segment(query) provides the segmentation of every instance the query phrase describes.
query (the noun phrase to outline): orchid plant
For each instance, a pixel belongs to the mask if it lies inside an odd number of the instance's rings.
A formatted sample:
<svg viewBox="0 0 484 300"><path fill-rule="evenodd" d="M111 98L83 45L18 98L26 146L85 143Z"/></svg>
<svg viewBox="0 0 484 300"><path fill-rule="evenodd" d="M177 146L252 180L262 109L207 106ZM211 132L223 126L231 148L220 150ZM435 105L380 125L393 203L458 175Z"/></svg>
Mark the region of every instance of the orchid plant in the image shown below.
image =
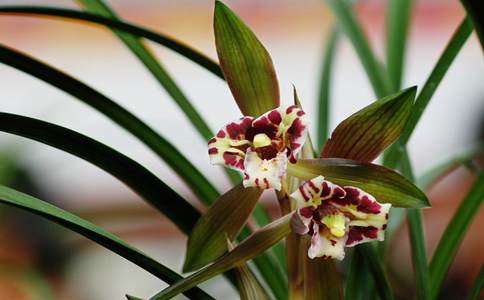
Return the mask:
<svg viewBox="0 0 484 300"><path fill-rule="evenodd" d="M213 299L196 285L222 274L239 290L241 299L354 299L355 295L369 296L356 282L359 276L372 276L375 290L381 299L393 299L393 293L382 262L384 243L371 243L384 241L393 216L392 207L406 209L411 233L412 251L418 299L435 299L453 253L437 251L437 263L427 266L419 209L431 207L427 197L415 184L405 146L432 92L417 96L417 87L400 88L402 55L388 60L388 73L374 58L348 3L340 0L327 0L338 22L327 51L326 68L330 63L339 29L348 35L358 51L379 100L354 113L338 125L327 140L325 132L319 131L320 148L315 150L309 131L311 126L327 127L327 92L321 96L322 120L311 121L294 89L294 98L281 105L278 81L271 57L254 33L231 9L221 2L215 1L214 26L216 47L220 66L199 52L161 34L121 21L111 9L100 0L78 0L87 11L54 8L14 6L0 8L0 13L54 16L88 21L108 26L134 52L172 96L188 116L197 115L194 109L172 80L140 41L141 36L166 46L192 60L226 81L242 114L238 120L230 120L214 135L200 117L191 117L192 122L207 141L207 162L243 173L243 178L231 171L227 171L235 186L221 196L201 173L166 140L131 113L100 93L79 81L13 49L0 46L0 61L39 78L71 94L100 111L141 140L171 166L208 208L203 214L141 165L107 146L73 131L35 119L0 112L0 130L42 142L80 157L104 169L124 182L169 219L188 237L183 272L196 272L185 278L157 262L132 246L81 218L39 200L5 187L0 187L0 202L33 212L81 234L133 262L168 283L169 287L152 296L149 300L168 299L182 293L191 299ZM473 28L467 17L455 34L427 83L435 89ZM258 201L265 190L273 194L280 207L280 217L271 221ZM484 177L481 173L467 201L484 198ZM351 259L349 272L338 271L337 262ZM390 11L404 7L409 8L410 2L391 1ZM399 36L400 42L405 41L405 33L399 32L402 27L393 24L389 27ZM387 149L382 166L372 162ZM405 23L409 15L402 14L397 20ZM342 273L346 273L346 288L343 292ZM457 241L450 244L454 252L458 245ZM357 246L353 252L345 248Z"/></svg>

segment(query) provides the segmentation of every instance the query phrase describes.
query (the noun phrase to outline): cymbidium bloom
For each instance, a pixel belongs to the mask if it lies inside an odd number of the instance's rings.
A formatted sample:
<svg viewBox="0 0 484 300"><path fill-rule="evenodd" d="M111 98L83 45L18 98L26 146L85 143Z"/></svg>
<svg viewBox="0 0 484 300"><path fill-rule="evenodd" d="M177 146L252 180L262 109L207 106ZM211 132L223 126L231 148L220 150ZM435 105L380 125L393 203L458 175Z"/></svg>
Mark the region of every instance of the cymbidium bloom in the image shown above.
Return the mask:
<svg viewBox="0 0 484 300"><path fill-rule="evenodd" d="M317 257L343 259L345 255L344 248L354 246L358 244L375 240L383 241L388 218L388 214L391 204L379 204L374 197L358 188L348 186L343 188L325 180L323 176L318 176L300 186L298 190L291 194L292 198L296 200L297 210L294 214L291 221L291 229L298 234L304 234L308 233L312 235L312 239L308 254L311 259Z"/></svg>
<svg viewBox="0 0 484 300"><path fill-rule="evenodd" d="M281 107L267 112L258 118L246 116L225 125L208 143L211 164L222 165L245 173L244 187L255 187L265 189L273 188L277 190L281 190L281 180L286 172L287 161L295 163L297 154L303 145L307 136L308 118L304 112L296 106Z"/></svg>

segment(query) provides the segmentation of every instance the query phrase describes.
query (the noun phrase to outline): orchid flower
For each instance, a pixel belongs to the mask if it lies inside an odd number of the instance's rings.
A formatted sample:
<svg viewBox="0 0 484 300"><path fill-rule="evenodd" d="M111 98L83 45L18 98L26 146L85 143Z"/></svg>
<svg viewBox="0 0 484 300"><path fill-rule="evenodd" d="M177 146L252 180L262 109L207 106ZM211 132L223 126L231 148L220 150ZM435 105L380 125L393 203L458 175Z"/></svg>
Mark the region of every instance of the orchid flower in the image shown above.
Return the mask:
<svg viewBox="0 0 484 300"><path fill-rule="evenodd" d="M257 118L246 116L227 124L208 142L210 162L215 165L222 165L240 171L245 172L244 187L255 187L263 189L273 188L277 190L281 190L281 181L286 172L287 162L295 163L297 154L302 147L306 139L309 121L307 115L296 105L281 107L269 111Z"/></svg>
<svg viewBox="0 0 484 300"><path fill-rule="evenodd" d="M310 258L320 257L328 259L333 258L341 260L345 257L344 248L375 240L384 241L384 234L387 224L388 214L391 204L379 204L374 197L358 188L349 186L341 187L325 180L323 176L318 176L300 186L291 196L296 202L298 208L291 221L291 229L298 234L312 234L312 239L308 254Z"/></svg>

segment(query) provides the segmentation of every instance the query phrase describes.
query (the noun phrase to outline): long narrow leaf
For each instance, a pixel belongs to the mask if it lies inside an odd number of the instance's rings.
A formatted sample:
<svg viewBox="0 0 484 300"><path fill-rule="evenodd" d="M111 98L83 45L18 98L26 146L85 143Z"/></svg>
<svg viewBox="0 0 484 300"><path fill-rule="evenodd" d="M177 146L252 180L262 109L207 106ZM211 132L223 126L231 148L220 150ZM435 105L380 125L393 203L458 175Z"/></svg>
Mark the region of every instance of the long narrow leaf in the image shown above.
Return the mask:
<svg viewBox="0 0 484 300"><path fill-rule="evenodd" d="M205 121L188 99L181 89L157 59L151 52L149 48L140 40L140 38L129 33L113 29L113 31L138 58L152 74L155 78L162 86L188 118L193 126L206 141L213 137L213 134ZM120 20L117 15L106 3L101 0L75 0L95 13L115 20ZM241 178L238 173L228 169L223 169L234 184L240 182Z"/></svg>
<svg viewBox="0 0 484 300"><path fill-rule="evenodd" d="M429 272L427 265L427 254L424 233L423 221L421 211L417 210L408 210L406 213L408 224L409 233L412 258L416 289L417 299L424 300L430 300L430 295ZM406 151L400 168L401 174L412 181L415 181L410 161Z"/></svg>
<svg viewBox="0 0 484 300"><path fill-rule="evenodd" d="M386 277L386 274L384 270L382 262L377 255L375 250L372 244L365 244L359 246L374 276L376 286L378 287L377 290L381 299L384 300L390 300L394 299L394 296L392 290Z"/></svg>
<svg viewBox="0 0 484 300"><path fill-rule="evenodd" d="M279 86L271 57L267 51L247 25L231 10L220 1L215 1L214 26L217 52L224 75L235 99L242 113L249 116L258 117L264 113L279 106L280 97L279 92Z"/></svg>
<svg viewBox="0 0 484 300"><path fill-rule="evenodd" d="M367 74L376 96L380 98L387 96L393 89L390 79L387 73L382 71L362 31L362 26L358 24L349 4L345 1L337 0L328 0L326 1L337 19L338 25L348 37L353 45Z"/></svg>
<svg viewBox="0 0 484 300"><path fill-rule="evenodd" d="M243 264L235 268L240 295L241 300L268 300L267 295L257 280L251 273L248 268L246 264ZM234 247L230 240L227 240L227 247L229 251L233 251Z"/></svg>
<svg viewBox="0 0 484 300"><path fill-rule="evenodd" d="M263 252L275 244L291 232L289 223L292 213L277 220L255 232L252 236L245 240L231 251L215 262L211 265L177 283L174 284L149 299L151 300L159 300L172 298L178 294L199 284L224 272L238 266Z"/></svg>
<svg viewBox="0 0 484 300"><path fill-rule="evenodd" d="M156 261L142 252L113 235L90 223L78 217L52 205L27 195L0 185L0 202L12 206L28 211L48 220L52 221L85 237L108 249L130 261L169 284L182 280L184 278ZM184 294L191 299L204 299L208 300L213 298L198 288L194 288Z"/></svg>
<svg viewBox="0 0 484 300"><path fill-rule="evenodd" d="M329 131L330 101L329 101L331 89L330 90L331 82L331 72L334 61L335 52L339 35L339 31L336 26L331 32L325 47L320 81L319 85L318 106L318 132L317 137L318 147L318 151L321 151L329 135Z"/></svg>
<svg viewBox="0 0 484 300"><path fill-rule="evenodd" d="M296 164L288 166L288 173L305 180L309 180L322 174L328 180L341 186L352 186L360 188L374 196L379 202L386 203L391 203L394 207L413 208L424 208L430 206L426 195L411 182L401 175L389 169L378 165L367 163L362 163L350 160L340 159L328 159L306 160L300 159Z"/></svg>
<svg viewBox="0 0 484 300"><path fill-rule="evenodd" d="M182 231L189 234L201 214L195 208L159 179L138 163L103 144L73 131L56 125L26 117L5 113L0 113L0 131L6 132L41 142L79 157L101 168L126 184L150 204L168 217Z"/></svg>
<svg viewBox="0 0 484 300"><path fill-rule="evenodd" d="M199 220L190 234L187 244L187 251L183 269L184 272L196 271L223 255L227 250L227 239L231 242L234 240L248 219L263 190L255 188L246 188L240 183L222 196L205 212Z"/></svg>
<svg viewBox="0 0 484 300"><path fill-rule="evenodd" d="M362 162L372 162L384 150L396 140L404 129L411 111L416 92L416 87L412 87L381 99L362 109L340 123L331 135L331 137L325 144L321 152L320 157L325 158L341 158L350 159Z"/></svg>
<svg viewBox="0 0 484 300"><path fill-rule="evenodd" d="M202 201L207 204L213 203L220 195L214 187L175 147L142 121L128 111L97 91L70 76L24 54L0 45L0 62L27 73L44 81L66 92L75 97L99 111L131 133L151 149L169 165L187 184Z"/></svg>
<svg viewBox="0 0 484 300"><path fill-rule="evenodd" d="M389 0L388 17L387 21L388 25L387 36L387 61L388 73L392 81L394 90L396 91L400 90L402 80L406 47L407 35L409 27L409 21L413 4L413 0Z"/></svg>
<svg viewBox="0 0 484 300"><path fill-rule="evenodd" d="M70 20L79 20L101 25L129 33L138 37L142 37L164 46L189 59L224 80L222 71L217 63L202 53L195 49L174 38L131 23L119 20L115 20L83 11L73 9L57 7L31 6L20 6L0 6L0 14L24 16L47 16L64 18Z"/></svg>
<svg viewBox="0 0 484 300"><path fill-rule="evenodd" d="M408 142L425 109L452 63L464 44L467 40L472 32L473 28L471 22L467 16L461 23L449 42L427 80L416 100L407 124L400 138L390 149L384 160L385 165L392 169L396 168Z"/></svg>
<svg viewBox="0 0 484 300"><path fill-rule="evenodd" d="M481 2L473 0L461 0L461 1L464 6L474 25L481 44L482 49L484 50L484 20L482 17L484 14L484 7Z"/></svg>
<svg viewBox="0 0 484 300"><path fill-rule="evenodd" d="M466 298L466 300L477 300L482 291L484 287L484 263L483 263L479 272Z"/></svg>
<svg viewBox="0 0 484 300"><path fill-rule="evenodd" d="M429 267L432 298L436 299L441 286L460 244L465 235L467 229L484 201L484 171L481 171L476 180L473 186L455 213L453 217L447 226L442 236L433 256Z"/></svg>

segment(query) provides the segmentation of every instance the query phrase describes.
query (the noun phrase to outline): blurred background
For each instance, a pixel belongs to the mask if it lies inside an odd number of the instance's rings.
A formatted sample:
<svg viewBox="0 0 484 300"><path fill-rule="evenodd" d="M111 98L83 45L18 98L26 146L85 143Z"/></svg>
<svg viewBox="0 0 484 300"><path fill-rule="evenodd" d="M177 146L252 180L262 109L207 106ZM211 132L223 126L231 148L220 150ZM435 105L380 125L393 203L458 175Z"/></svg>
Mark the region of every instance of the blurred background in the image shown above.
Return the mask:
<svg viewBox="0 0 484 300"><path fill-rule="evenodd" d="M224 192L231 186L220 169L209 164L205 143L168 95L145 68L111 32L103 27L57 19L0 15L0 43L24 52L70 74L103 93L134 113L168 139ZM186 238L124 185L103 171L75 157L41 144L0 132L1 178L3 183L55 204L98 225L131 243L173 269L180 272ZM116 255L58 226L17 210L0 207L0 299L46 299L52 292L59 299L124 299L125 293L147 297L166 285L162 282ZM225 0L227 4L245 20L270 52L278 74L283 101L292 101L292 83L296 86L306 112L315 119L318 87L324 43L333 25L333 16L321 0L247 0L243 1ZM409 143L411 157L417 176L459 150L476 143L484 115L484 60L474 33L456 59L437 91ZM193 195L169 168L136 139L99 113L72 97L28 75L4 65L0 65L0 111L30 116L64 126L92 137L137 160L187 199L196 203ZM213 0L112 0L107 2L126 20L172 36L216 59L212 24ZM403 86L422 86L453 32L465 15L458 0L419 0L414 3ZM240 115L226 84L208 72L160 45L149 45L214 131ZM343 37L338 45L331 91L331 128L349 115L374 101L375 97L360 63L350 43ZM474 179L465 170L459 170L429 194L435 207L424 214L430 254L433 250L446 223ZM441 299L458 299L464 295L484 260L482 234L476 230L484 217L481 211L474 224L462 250L452 269L447 285L449 293ZM355 8L374 49L381 60L385 51L386 0L361 0ZM391 260L403 295L412 284L407 236L403 227L394 239ZM238 299L229 285L219 283L225 279L214 279L203 286L218 299ZM75 1L53 0L0 0L0 5L21 4L50 5L77 8ZM266 195L265 204L277 213L276 202Z"/></svg>

